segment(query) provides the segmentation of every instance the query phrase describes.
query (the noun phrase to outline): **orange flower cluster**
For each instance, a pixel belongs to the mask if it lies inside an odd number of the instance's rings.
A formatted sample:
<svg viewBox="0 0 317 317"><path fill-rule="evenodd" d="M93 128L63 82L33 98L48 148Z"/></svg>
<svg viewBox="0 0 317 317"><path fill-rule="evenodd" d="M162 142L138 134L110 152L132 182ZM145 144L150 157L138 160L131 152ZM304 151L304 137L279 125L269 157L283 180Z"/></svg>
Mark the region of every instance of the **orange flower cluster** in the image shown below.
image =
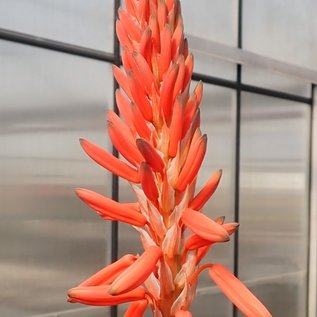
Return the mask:
<svg viewBox="0 0 317 317"><path fill-rule="evenodd" d="M183 32L183 23L179 0L125 0L125 9L120 8L116 29L122 49L123 70L113 65L113 73L121 88L116 93L116 101L122 117L113 112L108 112L107 123L108 133L113 144L127 162L120 160L105 150L86 140L81 140L82 147L91 158L109 171L130 182L138 202L120 203L86 189L76 189L79 198L105 219L125 222L133 226L139 234L145 251L139 256L128 254L111 264L68 292L69 301L90 305L110 306L132 301L124 317L142 316L149 305L155 317L191 317L189 310L196 292L197 278L200 272L207 267L211 278L231 301L248 317L267 317L272 316L259 301L239 280L220 264L206 264L199 267L201 261L214 243L226 242L238 227L238 223L224 223L224 216L213 220L202 214L203 207L216 190L222 174L221 170L217 171L199 192L195 193L196 179L206 152L207 136L202 134L200 128L200 105L202 98L203 87L200 81L191 93L190 86L193 69L193 57L188 50L188 44Z"/></svg>

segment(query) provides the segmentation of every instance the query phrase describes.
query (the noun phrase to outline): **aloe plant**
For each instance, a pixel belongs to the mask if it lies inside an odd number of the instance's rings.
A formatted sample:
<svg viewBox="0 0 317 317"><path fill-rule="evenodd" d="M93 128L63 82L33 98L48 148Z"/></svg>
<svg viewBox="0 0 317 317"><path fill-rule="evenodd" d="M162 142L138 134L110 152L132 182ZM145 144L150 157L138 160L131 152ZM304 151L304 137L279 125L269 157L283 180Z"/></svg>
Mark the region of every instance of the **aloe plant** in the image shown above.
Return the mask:
<svg viewBox="0 0 317 317"><path fill-rule="evenodd" d="M126 161L120 160L105 150L87 140L80 140L84 151L101 166L130 183L136 195L136 202L120 203L88 189L76 189L78 197L107 221L119 221L132 225L138 234L145 251L140 255L129 254L104 268L68 292L69 302L100 306L108 306L131 302L125 317L142 316L149 305L155 317L185 317L192 316L189 309L194 299L200 272L207 268L210 277L230 300L246 317L267 317L271 315L259 300L231 273L222 264L212 263L199 265L213 244L227 242L238 227L238 223L226 223L223 216L212 220L202 213L204 206L216 190L222 174L221 170L216 171L197 194L195 188L197 176L206 152L207 138L200 130L200 105L203 93L202 81L191 91L190 87L193 68L193 55L189 52L187 40L184 36L180 0L125 0L125 9L119 8L116 30L122 49L123 70L113 65L113 73L121 88L116 91L116 100L121 116L111 111L107 114L107 127L109 136L113 144Z"/></svg>

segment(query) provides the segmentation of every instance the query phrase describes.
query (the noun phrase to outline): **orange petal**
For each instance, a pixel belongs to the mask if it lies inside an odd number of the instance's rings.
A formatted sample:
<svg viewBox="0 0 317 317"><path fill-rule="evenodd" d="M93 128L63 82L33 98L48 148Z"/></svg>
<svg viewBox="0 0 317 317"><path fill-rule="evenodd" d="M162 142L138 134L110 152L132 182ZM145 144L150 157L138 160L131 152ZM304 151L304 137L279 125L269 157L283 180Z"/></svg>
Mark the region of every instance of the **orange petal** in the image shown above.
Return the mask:
<svg viewBox="0 0 317 317"><path fill-rule="evenodd" d="M157 18L160 29L162 31L167 21L167 10L166 5L164 0L158 0L157 14Z"/></svg>
<svg viewBox="0 0 317 317"><path fill-rule="evenodd" d="M162 81L164 79L164 75L168 69L171 63L171 56L172 36L172 31L169 25L167 24L166 24L161 32L160 41L161 39L161 49L159 63L159 65L160 77Z"/></svg>
<svg viewBox="0 0 317 317"><path fill-rule="evenodd" d="M127 75L128 77L129 86L130 88L133 100L140 110L144 118L148 121L152 121L153 117L152 108L150 102L147 97L143 86L141 86L142 81L142 77L138 77L137 74L136 74L131 71L129 71Z"/></svg>
<svg viewBox="0 0 317 317"><path fill-rule="evenodd" d="M170 122L169 121L172 111L173 100L172 100L175 81L177 77L179 66L175 63L170 66L170 67L162 83L161 90L160 102L160 106L163 112L165 119L166 122Z"/></svg>
<svg viewBox="0 0 317 317"><path fill-rule="evenodd" d="M181 55L178 59L177 64L179 65L179 69L176 81L175 82L174 88L173 91L173 99L174 99L183 92L185 87L183 85L184 81L185 71L184 57Z"/></svg>
<svg viewBox="0 0 317 317"><path fill-rule="evenodd" d="M192 315L189 311L185 310L179 310L175 313L175 317L192 317Z"/></svg>
<svg viewBox="0 0 317 317"><path fill-rule="evenodd" d="M184 40L183 27L180 23L176 28L173 34L172 39L172 45L171 49L172 53L172 57L174 58L176 54L179 54L179 49L183 40Z"/></svg>
<svg viewBox="0 0 317 317"><path fill-rule="evenodd" d="M194 117L197 109L196 105L197 103L197 97L194 93L188 100L185 107L184 111L183 126L183 136L185 135L189 128L192 123Z"/></svg>
<svg viewBox="0 0 317 317"><path fill-rule="evenodd" d="M141 301L136 301L131 304L125 313L123 317L142 317L144 314L146 310L148 305L148 301L146 300L139 300Z"/></svg>
<svg viewBox="0 0 317 317"><path fill-rule="evenodd" d="M151 135L151 132L145 120L138 107L133 103L132 102L131 107L132 117L135 128L140 137L149 140Z"/></svg>
<svg viewBox="0 0 317 317"><path fill-rule="evenodd" d="M195 234L194 234L186 241L185 248L188 250L193 250L198 249L205 246L213 244L212 243L212 242L208 240L206 240L200 237L199 235Z"/></svg>
<svg viewBox="0 0 317 317"><path fill-rule="evenodd" d="M139 150L143 156L145 160L152 169L157 172L162 172L163 169L165 165L161 157L153 147L150 143L143 139L140 138L136 140L136 144Z"/></svg>
<svg viewBox="0 0 317 317"><path fill-rule="evenodd" d="M208 181L205 185L200 191L193 199L190 203L189 207L195 210L201 210L202 208L205 204L215 192L220 181L222 174L222 170L218 170Z"/></svg>
<svg viewBox="0 0 317 317"><path fill-rule="evenodd" d="M190 53L187 57L185 61L185 73L184 82L184 86L186 86L190 80L193 72L194 61L193 60L193 55Z"/></svg>
<svg viewBox="0 0 317 317"><path fill-rule="evenodd" d="M149 165L145 162L142 162L140 166L141 183L142 187L143 190L148 199L153 202L156 203L159 196L159 193L156 184L154 176L152 170Z"/></svg>
<svg viewBox="0 0 317 317"><path fill-rule="evenodd" d="M129 82L127 77L118 66L114 65L112 65L113 74L116 80L120 86L131 100L132 98L132 96L131 91L129 86Z"/></svg>
<svg viewBox="0 0 317 317"><path fill-rule="evenodd" d="M97 163L111 172L134 183L140 183L140 177L139 172L114 156L105 150L94 144L84 139L80 139L81 145L86 153Z"/></svg>
<svg viewBox="0 0 317 317"><path fill-rule="evenodd" d="M186 160L175 185L176 189L181 192L185 190L186 186L190 184L195 178L203 161L206 151L207 139L207 135L202 135L196 142L192 142L190 146L188 154Z"/></svg>
<svg viewBox="0 0 317 317"><path fill-rule="evenodd" d="M114 112L110 111L108 114L108 118L107 123L109 136L113 144L120 153L132 164L136 166L140 165L143 160L143 158L135 143L135 141L129 129L122 121Z"/></svg>
<svg viewBox="0 0 317 317"><path fill-rule="evenodd" d="M90 277L79 285L79 287L88 286L96 286L104 284L109 284L124 270L128 267L137 259L135 255L127 254L121 258L117 261L107 266Z"/></svg>
<svg viewBox="0 0 317 317"><path fill-rule="evenodd" d="M120 20L117 20L116 23L116 33L120 43L122 47L127 47L131 49L132 49L132 44L130 38L129 38L127 33Z"/></svg>
<svg viewBox="0 0 317 317"><path fill-rule="evenodd" d="M197 98L197 103L196 107L198 107L200 104L202 100L203 90L203 84L201 80L200 80L194 90L194 92Z"/></svg>
<svg viewBox="0 0 317 317"><path fill-rule="evenodd" d="M145 87L147 94L150 94L152 90L152 86L156 84L154 76L147 62L143 56L137 51L133 51L132 56L132 58L134 62L135 67L134 69L140 78L142 78L142 83Z"/></svg>
<svg viewBox="0 0 317 317"><path fill-rule="evenodd" d="M138 25L126 11L125 12L121 6L118 11L120 21L121 21L123 26L128 34L131 38L131 39L136 41L139 42L141 38L141 31Z"/></svg>
<svg viewBox="0 0 317 317"><path fill-rule="evenodd" d="M122 50L122 61L123 67L126 73L129 73L127 72L131 71L132 67L131 52L134 49L129 49L126 45Z"/></svg>
<svg viewBox="0 0 317 317"><path fill-rule="evenodd" d="M148 21L149 17L150 10L149 5L149 1L147 0L140 0L139 3L139 14L140 20L144 21Z"/></svg>
<svg viewBox="0 0 317 317"><path fill-rule="evenodd" d="M114 296L109 293L110 289L110 285L101 286L79 287L73 288L68 291L68 295L72 302L76 302L88 305L99 306L111 306L120 304L128 302L141 300L145 298L145 291L143 287L138 287L128 292Z"/></svg>
<svg viewBox="0 0 317 317"><path fill-rule="evenodd" d="M144 57L148 63L151 63L151 54L152 50L151 47L151 38L152 32L150 28L151 27L147 27L143 33L141 38L139 51L142 56L144 56Z"/></svg>
<svg viewBox="0 0 317 317"><path fill-rule="evenodd" d="M175 0L167 0L165 1L167 8L168 11L172 10L173 6L176 5Z"/></svg>
<svg viewBox="0 0 317 317"><path fill-rule="evenodd" d="M197 265L198 265L208 252L210 249L212 245L212 244L199 248L197 251L197 255L196 257Z"/></svg>
<svg viewBox="0 0 317 317"><path fill-rule="evenodd" d="M224 224L225 218L225 216L219 216L221 217L217 217L214 221L217 223L221 225Z"/></svg>
<svg viewBox="0 0 317 317"><path fill-rule="evenodd" d="M156 79L158 85L160 85L161 81L159 71L159 55L156 50L155 47L153 47L151 59L152 69L154 76Z"/></svg>
<svg viewBox="0 0 317 317"><path fill-rule="evenodd" d="M157 18L155 15L151 15L150 18L149 22L149 26L151 30L152 34L152 39L154 46L154 48L157 50L155 51L159 51L160 47L160 36L158 23Z"/></svg>
<svg viewBox="0 0 317 317"><path fill-rule="evenodd" d="M258 300L244 284L229 271L223 266L219 264L214 264L209 271L209 275L218 286L224 293L233 304L247 317L270 317L272 316L262 303Z"/></svg>
<svg viewBox="0 0 317 317"><path fill-rule="evenodd" d="M180 140L181 140L182 134L182 124L183 108L181 103L180 98L177 98L174 105L173 109L173 113L170 126L169 133L169 140L170 138L169 145L169 156L171 157L175 157L177 153Z"/></svg>
<svg viewBox="0 0 317 317"><path fill-rule="evenodd" d="M222 225L224 229L228 232L229 235L233 234L238 228L239 227L239 223L233 222L235 223L226 223Z"/></svg>
<svg viewBox="0 0 317 317"><path fill-rule="evenodd" d="M135 17L135 18L139 19L138 12L138 10L136 4L134 0L125 0L125 4L127 11L130 15Z"/></svg>
<svg viewBox="0 0 317 317"><path fill-rule="evenodd" d="M209 241L214 242L223 242L229 240L229 236L226 230L222 226L218 224L214 221L203 214L189 208L187 208L182 214L181 218L184 224L188 227L195 233L202 238Z"/></svg>
<svg viewBox="0 0 317 317"><path fill-rule="evenodd" d="M175 24L176 21L175 17L176 19L175 12L175 6L169 10L168 9L167 2L166 4L168 13L167 18L167 23L171 28L173 31L175 28Z"/></svg>
<svg viewBox="0 0 317 317"><path fill-rule="evenodd" d="M135 131L132 115L131 109L131 105L124 95L122 93L120 89L117 89L116 92L116 102L120 113L129 127L132 132L134 133Z"/></svg>
<svg viewBox="0 0 317 317"><path fill-rule="evenodd" d="M139 226L144 226L147 222L144 216L140 213L131 208L130 210L127 205L119 203L111 199L92 191L85 189L76 189L76 193L82 201L86 203L90 207L96 210L99 215L107 219L112 219L124 222L132 225Z"/></svg>
<svg viewBox="0 0 317 317"><path fill-rule="evenodd" d="M144 252L132 265L114 280L109 291L110 294L115 295L127 292L141 285L156 268L157 262L162 255L161 249L157 246L149 246Z"/></svg>

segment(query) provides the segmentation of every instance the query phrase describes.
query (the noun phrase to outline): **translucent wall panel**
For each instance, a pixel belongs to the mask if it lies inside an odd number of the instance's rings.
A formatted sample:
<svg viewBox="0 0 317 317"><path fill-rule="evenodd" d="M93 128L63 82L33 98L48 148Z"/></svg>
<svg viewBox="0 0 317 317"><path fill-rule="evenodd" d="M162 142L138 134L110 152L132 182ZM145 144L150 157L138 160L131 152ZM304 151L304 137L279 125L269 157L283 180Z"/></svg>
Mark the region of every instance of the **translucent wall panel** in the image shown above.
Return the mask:
<svg viewBox="0 0 317 317"><path fill-rule="evenodd" d="M184 18L185 33L186 33L232 46L236 46L237 42L237 34L238 0L229 0L225 1L219 0L199 0L201 1L181 0L183 18Z"/></svg>
<svg viewBox="0 0 317 317"><path fill-rule="evenodd" d="M302 81L296 78L291 77L286 75L271 71L267 71L262 69L248 66L242 66L242 79L243 83L270 89L284 92L296 95L300 95L306 97L310 97L311 93L311 83Z"/></svg>
<svg viewBox="0 0 317 317"><path fill-rule="evenodd" d="M78 45L101 50L112 51L113 47L113 0L94 0L90 1L82 0L43 0L39 1L35 0L0 0L0 27L12 30L52 39Z"/></svg>
<svg viewBox="0 0 317 317"><path fill-rule="evenodd" d="M234 81L236 80L236 71L237 67L236 64L224 61L216 58L210 55L195 49L195 47L191 47L190 41L189 44L191 51L194 55L194 72L196 73L213 76Z"/></svg>
<svg viewBox="0 0 317 317"><path fill-rule="evenodd" d="M112 78L110 65L68 55L2 41L0 45L1 82L0 89L1 100L0 111L0 197L1 201L0 246L0 280L1 286L0 303L0 316L24 317L53 312L74 309L81 306L66 303L66 291L105 265L105 222L85 206L74 194L74 187L87 187L103 193L109 192L110 180L107 173L91 161L82 151L78 141L79 137L85 137L106 147L109 147L104 137L105 119L104 115L106 108L112 106ZM104 309L94 310L85 311L91 316L104 316ZM77 311L73 313L69 312L64 316L85 316Z"/></svg>
<svg viewBox="0 0 317 317"><path fill-rule="evenodd" d="M281 316L298 317L305 316L306 306L308 231L307 189L308 169L309 109L308 105L245 93L242 97L241 154L240 242L239 255L239 268L240 276L269 307L273 316Z"/></svg>
<svg viewBox="0 0 317 317"><path fill-rule="evenodd" d="M181 3L184 22L185 33L207 40L214 41L232 46L237 46L237 34L238 0L232 0L225 1L219 0L203 0L199 1L183 0ZM194 53L195 61L195 72L221 77L234 80L236 76L235 73L236 65L219 60L198 50L189 42L190 50Z"/></svg>
<svg viewBox="0 0 317 317"><path fill-rule="evenodd" d="M317 2L314 0L279 0L281 1L271 0L264 1L260 0L245 0L243 3L243 48L258 53L284 61L299 65L317 69L317 63L316 59L317 51L317 44L316 40L317 34L317 22L316 18Z"/></svg>

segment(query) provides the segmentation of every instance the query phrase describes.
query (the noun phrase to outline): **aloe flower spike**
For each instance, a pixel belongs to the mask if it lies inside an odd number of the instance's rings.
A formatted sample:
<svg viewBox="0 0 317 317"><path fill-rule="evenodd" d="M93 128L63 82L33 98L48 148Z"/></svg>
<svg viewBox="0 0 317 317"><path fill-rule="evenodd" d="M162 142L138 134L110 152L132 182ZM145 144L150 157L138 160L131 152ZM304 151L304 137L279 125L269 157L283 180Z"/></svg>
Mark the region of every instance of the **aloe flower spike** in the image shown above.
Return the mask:
<svg viewBox="0 0 317 317"><path fill-rule="evenodd" d="M184 36L184 29L179 0L125 0L125 8L119 8L116 30L121 47L123 69L113 65L113 74L120 87L115 93L119 114L108 111L106 127L110 140L124 159L118 158L99 146L87 140L81 139L80 143L87 155L103 168L129 182L137 199L129 203L120 203L90 190L80 188L75 191L80 199L106 221L120 221L132 226L139 235L144 251L141 255L127 255L96 273L68 292L68 302L99 306L108 306L130 303L124 317L143 316L147 308L151 309L154 317L191 317L190 308L195 297L199 274L207 268L211 278L228 298L246 317L270 317L271 315L259 300L235 277L223 265L210 263L199 265L215 243L226 243L239 226L234 222L226 222L223 216L214 215L214 221L203 213L204 206L214 195L221 179L222 170L217 170L200 190L196 192L196 183L207 149L207 136L200 130L200 106L203 94L203 85L201 81L192 90L191 85L194 63L194 57L189 51L187 40Z"/></svg>

